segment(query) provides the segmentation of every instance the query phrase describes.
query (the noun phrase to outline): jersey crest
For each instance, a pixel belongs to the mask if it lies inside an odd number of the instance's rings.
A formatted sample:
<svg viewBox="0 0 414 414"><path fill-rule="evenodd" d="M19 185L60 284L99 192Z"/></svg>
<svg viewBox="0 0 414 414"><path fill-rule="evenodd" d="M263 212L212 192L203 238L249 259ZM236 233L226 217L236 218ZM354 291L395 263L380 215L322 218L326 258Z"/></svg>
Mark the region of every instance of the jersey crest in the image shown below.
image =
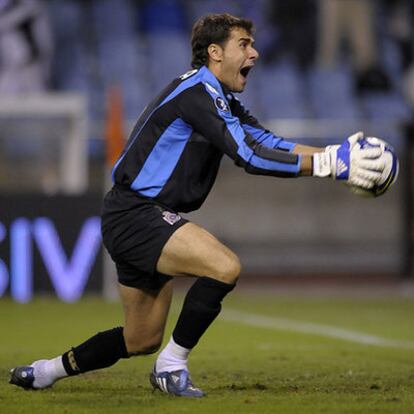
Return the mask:
<svg viewBox="0 0 414 414"><path fill-rule="evenodd" d="M223 98L219 96L219 97L216 98L214 102L215 102L216 107L221 111L225 112L229 112L229 107L228 105Z"/></svg>

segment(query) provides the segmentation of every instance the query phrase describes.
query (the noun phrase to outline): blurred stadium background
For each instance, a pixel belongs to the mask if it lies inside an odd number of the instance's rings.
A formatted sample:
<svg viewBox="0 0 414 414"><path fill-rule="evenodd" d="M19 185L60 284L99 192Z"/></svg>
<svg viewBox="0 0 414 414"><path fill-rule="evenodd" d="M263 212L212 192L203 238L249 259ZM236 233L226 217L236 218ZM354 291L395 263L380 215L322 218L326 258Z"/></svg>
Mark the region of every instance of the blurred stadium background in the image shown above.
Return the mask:
<svg viewBox="0 0 414 414"><path fill-rule="evenodd" d="M413 9L412 1L360 0L297 0L293 1L249 0L82 0L0 0L0 295L23 303L40 293L51 292L63 301L75 301L89 292L115 298L113 267L101 248L99 222L100 204L108 184L108 172L115 153L149 99L174 78L190 69L189 33L196 18L208 12L226 12L251 18L257 26L256 43L262 59L249 76L248 86L241 99L262 122L279 135L318 146L340 141L357 130L382 137L394 145L401 159L400 179L391 191L379 199L359 199L337 183L306 179L286 180L249 176L224 159L220 176L205 206L190 216L238 252L245 267L241 285L252 289L273 286L275 292L303 288L309 292L351 289L355 292L413 295L412 168L413 112L414 108Z"/></svg>

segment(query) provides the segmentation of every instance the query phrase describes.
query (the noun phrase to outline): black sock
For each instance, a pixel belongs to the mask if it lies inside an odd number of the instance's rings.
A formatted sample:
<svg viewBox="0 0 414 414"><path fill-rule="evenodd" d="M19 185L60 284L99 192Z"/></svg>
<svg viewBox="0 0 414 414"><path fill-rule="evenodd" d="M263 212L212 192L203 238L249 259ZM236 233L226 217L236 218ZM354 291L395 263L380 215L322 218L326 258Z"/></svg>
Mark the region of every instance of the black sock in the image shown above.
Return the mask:
<svg viewBox="0 0 414 414"><path fill-rule="evenodd" d="M129 358L124 339L122 327L117 327L97 334L78 346L64 353L62 357L63 365L68 375L75 375L89 371L98 369L108 367L114 364L121 358Z"/></svg>
<svg viewBox="0 0 414 414"><path fill-rule="evenodd" d="M173 338L176 343L181 346L190 349L194 347L204 333L220 312L222 299L234 288L235 284L229 284L207 277L201 277L194 283L188 292L185 299L182 310L173 333Z"/></svg>

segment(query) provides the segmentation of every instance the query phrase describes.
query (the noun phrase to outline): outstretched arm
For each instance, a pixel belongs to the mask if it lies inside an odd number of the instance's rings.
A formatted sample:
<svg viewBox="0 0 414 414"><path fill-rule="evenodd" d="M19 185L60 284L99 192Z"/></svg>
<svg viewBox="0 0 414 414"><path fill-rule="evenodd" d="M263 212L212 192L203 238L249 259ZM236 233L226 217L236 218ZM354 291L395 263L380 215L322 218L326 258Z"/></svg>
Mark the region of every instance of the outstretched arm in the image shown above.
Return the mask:
<svg viewBox="0 0 414 414"><path fill-rule="evenodd" d="M325 151L325 148L321 147L316 147L299 144L296 144L292 152L295 154L302 154L301 160L301 164L299 174L301 176L313 176L313 154Z"/></svg>
<svg viewBox="0 0 414 414"><path fill-rule="evenodd" d="M270 175L282 177L312 176L321 177L331 177L336 180L343 180L348 183L366 188L372 188L379 176L383 167L377 159L382 152L378 149L361 149L357 143L359 139L363 139L363 133L355 134L340 145L318 148L289 142L273 134L261 126L255 118L249 115L239 103L233 99L231 111L223 97L200 84L181 94L180 107L182 111L183 120L191 125L193 129L208 139L222 151L232 158L238 166L242 167L250 174Z"/></svg>
<svg viewBox="0 0 414 414"><path fill-rule="evenodd" d="M348 184L360 186L367 189L372 187L375 181L379 179L380 173L384 166L383 160L378 159L381 153L379 148L373 149L361 148L365 145L361 145L364 136L362 132L357 133L349 137L340 145L335 145L324 147L317 147L287 142L281 137L277 136L262 126L255 117L248 112L239 101L236 101L234 109L242 124L244 130L253 136L257 143L275 150L283 148L289 150L292 154L297 156L299 161L297 176L305 176L330 177L336 180L345 180Z"/></svg>

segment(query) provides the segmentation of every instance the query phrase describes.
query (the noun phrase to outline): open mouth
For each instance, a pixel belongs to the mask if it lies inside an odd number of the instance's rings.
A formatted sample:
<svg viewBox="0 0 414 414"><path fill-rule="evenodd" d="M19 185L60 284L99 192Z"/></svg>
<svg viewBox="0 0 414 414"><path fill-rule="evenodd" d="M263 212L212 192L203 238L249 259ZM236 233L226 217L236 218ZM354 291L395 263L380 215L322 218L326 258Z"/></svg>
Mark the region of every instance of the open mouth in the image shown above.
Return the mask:
<svg viewBox="0 0 414 414"><path fill-rule="evenodd" d="M253 66L246 66L242 68L241 67L240 74L245 78L247 78L248 75Z"/></svg>

